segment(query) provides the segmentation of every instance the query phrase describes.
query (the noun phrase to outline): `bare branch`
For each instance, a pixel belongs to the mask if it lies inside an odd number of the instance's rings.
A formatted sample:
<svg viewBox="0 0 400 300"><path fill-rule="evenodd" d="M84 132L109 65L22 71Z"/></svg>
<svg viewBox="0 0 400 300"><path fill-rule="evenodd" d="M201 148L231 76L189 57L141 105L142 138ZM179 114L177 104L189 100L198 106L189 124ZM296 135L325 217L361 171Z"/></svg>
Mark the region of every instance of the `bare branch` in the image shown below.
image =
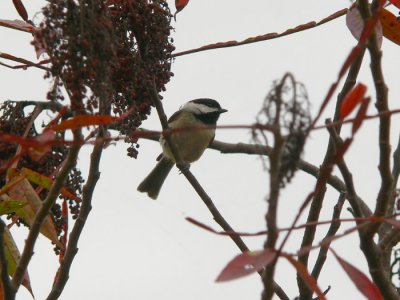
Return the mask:
<svg viewBox="0 0 400 300"><path fill-rule="evenodd" d="M75 256L78 251L78 241L90 212L92 208L91 203L94 190L100 175L99 167L102 153L105 143L102 138L104 134L104 130L99 130L98 141L95 145L91 154L91 158L88 178L86 183L83 188L82 198L82 202L78 217L71 232L65 254L60 264L58 278L46 300L51 300L58 299L62 292L69 278L70 269Z"/></svg>
<svg viewBox="0 0 400 300"><path fill-rule="evenodd" d="M347 77L341 91L338 95L334 115L334 121L338 120L341 104L346 94L354 87L364 56L364 51L362 51L354 61L350 67ZM307 222L314 222L318 220L321 211L326 189L321 189L315 196L311 204L308 217L307 218ZM306 227L301 244L301 248L308 247L312 244L315 236L316 226L311 227ZM298 283L300 295L298 299L303 300L311 298L312 292L298 273ZM334 145L332 140L330 137L325 156L321 168L322 169L326 168L331 162L331 157L334 152ZM309 253L305 253L304 255L299 256L299 261L303 263L306 267L308 265ZM338 124L335 128L339 134L341 129L341 124ZM346 192L346 187L341 185L341 193Z"/></svg>
<svg viewBox="0 0 400 300"><path fill-rule="evenodd" d="M380 151L379 162L379 170L381 178L381 186L379 191L374 214L378 216L382 216L386 214L389 208L389 205L393 196L393 192L394 188L390 162L391 157L390 133L391 115L382 115L379 119L379 147ZM385 82L381 64L382 54L377 39L376 35L373 31L371 35L368 39L367 47L371 58L371 72L374 82L376 93L376 109L381 113L389 111L388 98L388 89ZM358 5L360 13L365 20L372 18L372 15L367 0L359 0ZM374 15L377 15L382 8L383 2L380 4L375 0L373 5L375 8ZM375 224L377 225L371 228L370 235L373 235L379 228L379 224Z"/></svg>
<svg viewBox="0 0 400 300"><path fill-rule="evenodd" d="M358 197L354 186L353 177L342 157L339 162L337 162L338 167L344 179L346 187L347 198L352 208L352 211L355 217L358 218L364 217L363 210L359 202L358 201L359 197ZM335 149L335 152L344 145L342 140L333 127L327 127ZM330 120L327 120L327 123L330 123Z"/></svg>
<svg viewBox="0 0 400 300"><path fill-rule="evenodd" d="M340 222L339 220L343 205L346 198L344 193L339 196L338 201L333 210L332 221L330 226L326 235L322 241L322 245L319 251L319 253L311 274L317 281L321 271L326 260L328 250L332 240L331 238L334 236L340 227Z"/></svg>

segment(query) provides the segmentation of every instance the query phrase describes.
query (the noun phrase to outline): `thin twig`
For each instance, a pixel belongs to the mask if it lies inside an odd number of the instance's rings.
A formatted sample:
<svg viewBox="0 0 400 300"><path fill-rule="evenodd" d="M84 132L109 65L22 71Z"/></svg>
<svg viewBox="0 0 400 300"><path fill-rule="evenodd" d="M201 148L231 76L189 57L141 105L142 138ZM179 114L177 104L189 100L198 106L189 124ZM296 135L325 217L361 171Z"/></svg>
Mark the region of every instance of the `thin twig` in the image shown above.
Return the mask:
<svg viewBox="0 0 400 300"><path fill-rule="evenodd" d="M357 195L354 184L352 175L347 166L342 156L342 158L336 163L341 173L345 183L346 187L347 198L351 206L353 214L356 218L360 218L364 217L362 208L359 204L358 199L361 199ZM343 142L342 140L336 131L334 127L327 127L334 146L335 152L343 146ZM327 123L330 123L330 120L328 118Z"/></svg>
<svg viewBox="0 0 400 300"><path fill-rule="evenodd" d="M331 243L331 238L336 234L340 227L341 222L337 220L340 216L345 199L346 199L345 194L341 194L338 201L333 210L332 221L326 235L322 241L323 247L322 245L320 249L315 263L311 274L315 279L317 281L324 264L326 260L328 250Z"/></svg>
<svg viewBox="0 0 400 300"><path fill-rule="evenodd" d="M326 23L336 19L346 14L347 12L347 7L334 13L323 19L318 22L313 21L303 24L299 25L294 28L289 29L279 34L274 32L256 36L248 38L242 41L232 41L220 42L199 47L199 48L192 49L172 54L172 58L204 51L223 48L233 47L245 45L268 40L274 39L297 33L313 28L315 28Z"/></svg>
<svg viewBox="0 0 400 300"><path fill-rule="evenodd" d="M242 143L228 143L215 140L209 147L209 148L220 152L224 154L240 154L259 155L268 156L271 154L272 148L267 145L254 144ZM320 168L302 159L300 159L298 163L298 168L308 174L318 179L320 172ZM346 189L344 182L338 177L334 175L330 174L327 183L335 189L340 193L345 193ZM367 217L373 214L365 202L360 198L358 200L361 206L363 211L363 215ZM159 134L154 134L152 130L149 135L144 135L140 138L142 138L158 142L159 140ZM147 129L142 131L147 132Z"/></svg>

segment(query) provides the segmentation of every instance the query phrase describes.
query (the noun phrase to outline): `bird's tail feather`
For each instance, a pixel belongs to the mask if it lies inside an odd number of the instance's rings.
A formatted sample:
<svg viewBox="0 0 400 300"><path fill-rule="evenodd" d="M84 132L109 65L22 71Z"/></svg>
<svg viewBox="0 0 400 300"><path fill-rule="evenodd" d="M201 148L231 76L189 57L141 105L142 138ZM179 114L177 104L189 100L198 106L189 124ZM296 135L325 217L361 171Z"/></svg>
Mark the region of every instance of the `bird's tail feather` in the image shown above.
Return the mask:
<svg viewBox="0 0 400 300"><path fill-rule="evenodd" d="M150 173L139 185L137 189L138 191L147 193L150 198L156 199L165 180L173 166L174 162L166 157L162 157L155 167Z"/></svg>

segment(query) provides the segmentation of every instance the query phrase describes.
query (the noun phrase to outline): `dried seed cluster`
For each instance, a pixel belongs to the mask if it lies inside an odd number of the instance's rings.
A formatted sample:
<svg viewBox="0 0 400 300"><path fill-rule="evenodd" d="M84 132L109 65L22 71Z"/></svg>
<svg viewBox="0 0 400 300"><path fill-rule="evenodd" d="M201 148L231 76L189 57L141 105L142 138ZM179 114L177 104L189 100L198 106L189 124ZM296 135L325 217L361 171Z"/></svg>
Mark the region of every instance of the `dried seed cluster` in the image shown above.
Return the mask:
<svg viewBox="0 0 400 300"><path fill-rule="evenodd" d="M131 145L128 150L128 156L136 157L138 153L135 145L138 140L131 135L149 115L152 101L149 95L149 82L154 81L158 92L165 90L165 86L172 75L170 71L171 53L174 49L170 36L171 28L170 24L171 14L165 0L126 0L94 1L52 0L43 10L45 18L37 35L50 57L52 66L48 76L61 78L60 84L65 86L71 100L71 109L75 112L81 114L97 112L119 116L124 115L124 119L112 127L120 132ZM54 92L48 98L54 100Z"/></svg>
<svg viewBox="0 0 400 300"><path fill-rule="evenodd" d="M152 102L148 87L154 82L157 92L163 91L172 74L170 70L171 60L171 53L174 49L170 35L171 29L170 22L172 16L165 0L109 0L105 1L87 0L82 1L70 0L49 0L43 10L43 21L35 32L35 47L40 47L47 53L50 63L50 68L45 77L54 79L54 84L47 96L48 101L59 102L69 99L70 103L64 103L68 108L68 112L63 118L77 115L94 114L123 116L120 122L110 125L109 129L117 130L129 145L128 156L136 157L138 153L138 145L134 133L150 113ZM31 114L25 112L22 103L6 102L0 108L0 134L6 133L23 136L31 119ZM26 155L20 158L18 168L25 167L49 176L55 172L65 158L70 146L61 143L56 145L37 162ZM66 187L79 197L81 195L83 180L79 169L73 169L67 180ZM17 147L15 143L0 143L0 158L5 170L6 164L14 157ZM64 197L61 196L51 210L61 240L62 229L65 224L60 204ZM68 198L70 212L74 218L79 212L79 204ZM29 130L28 138L39 136L33 124ZM0 184L5 184L5 171L0 174ZM43 200L46 196L47 192L44 188L39 195ZM67 97L63 96L62 89L66 92ZM62 139L64 133L58 133Z"/></svg>
<svg viewBox="0 0 400 300"><path fill-rule="evenodd" d="M288 73L280 80L274 82L270 91L266 97L262 108L257 117L258 123L269 125L275 135L279 135L284 141L280 159L279 176L281 185L283 186L292 179L298 167L298 163L301 157L306 139L309 133L311 124L310 104L308 98L305 88L302 84L296 81L292 75ZM266 135L263 136L266 140Z"/></svg>

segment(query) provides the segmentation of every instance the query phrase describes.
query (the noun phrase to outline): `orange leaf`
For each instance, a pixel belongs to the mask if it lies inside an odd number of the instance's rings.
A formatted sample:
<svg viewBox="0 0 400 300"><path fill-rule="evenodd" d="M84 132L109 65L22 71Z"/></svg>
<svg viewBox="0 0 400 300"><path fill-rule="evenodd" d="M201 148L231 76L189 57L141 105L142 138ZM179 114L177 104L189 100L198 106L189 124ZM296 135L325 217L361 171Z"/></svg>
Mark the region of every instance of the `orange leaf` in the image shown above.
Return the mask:
<svg viewBox="0 0 400 300"><path fill-rule="evenodd" d="M29 181L34 183L48 190L50 189L53 183L52 179L46 176L34 171L27 168L22 168L21 172ZM66 188L62 187L60 191L63 196L67 197L76 201L77 202L81 202L80 198L76 196Z"/></svg>
<svg viewBox="0 0 400 300"><path fill-rule="evenodd" d="M382 9L381 13L379 18L383 28L383 34L386 38L399 45L400 45L400 23L395 15L389 11L385 9Z"/></svg>
<svg viewBox="0 0 400 300"><path fill-rule="evenodd" d="M175 6L177 10L178 13L180 11L188 4L189 0L175 0Z"/></svg>
<svg viewBox="0 0 400 300"><path fill-rule="evenodd" d="M359 83L345 96L342 102L340 110L340 118L343 119L351 113L364 97L365 91L366 93L367 88L364 84L360 83Z"/></svg>
<svg viewBox="0 0 400 300"><path fill-rule="evenodd" d="M27 179L23 179L22 181L15 185L11 188L8 194L10 198L28 202L28 203L16 212L18 216L22 218L28 225L31 225L37 212L42 205L42 201L31 185ZM49 214L45 219L41 227L40 232L63 250L64 246L59 242L55 226ZM18 177L15 177L11 180L17 180Z"/></svg>
<svg viewBox="0 0 400 300"><path fill-rule="evenodd" d="M20 260L20 256L21 256L13 237L12 236L8 228L6 227L3 235L4 249L8 263L8 275L13 276L15 272L17 266ZM31 294L33 298L33 293L28 272L26 270L23 280L22 284Z"/></svg>
<svg viewBox="0 0 400 300"><path fill-rule="evenodd" d="M295 267L299 274L306 283L311 290L315 292L318 296L318 299L322 300L326 300L326 298L322 291L318 286L315 280L315 278L310 275L307 269L303 264L296 260L291 256L283 253L280 254L284 257Z"/></svg>
<svg viewBox="0 0 400 300"><path fill-rule="evenodd" d="M21 0L13 0L13 3L18 13L24 21L28 21L28 14Z"/></svg>
<svg viewBox="0 0 400 300"><path fill-rule="evenodd" d="M370 101L370 97L366 97L368 98L364 98L360 106L359 110L355 119L353 123L352 130L352 135L353 135L357 132L360 127L362 123L365 119L367 111Z"/></svg>
<svg viewBox="0 0 400 300"><path fill-rule="evenodd" d="M230 261L217 278L216 281L221 282L227 281L239 278L256 272L262 270L266 266L270 264L276 257L276 253L269 249L265 249L261 251L251 251L240 254Z"/></svg>
<svg viewBox="0 0 400 300"><path fill-rule="evenodd" d="M337 255L335 251L331 247L330 249L341 266L353 282L357 288L367 299L372 300L384 300L380 292L374 283L370 281L370 279L363 273L354 266L343 259Z"/></svg>
<svg viewBox="0 0 400 300"><path fill-rule="evenodd" d="M19 136L7 134L0 134L0 141L8 143L15 143L20 145L29 152L35 150L42 152L48 147L54 144L58 144L61 142L54 139L52 139L54 131L52 130L45 130L48 131L34 138L26 138Z"/></svg>
<svg viewBox="0 0 400 300"><path fill-rule="evenodd" d="M52 127L52 129L56 131L60 131L70 129L76 129L81 128L87 126L96 125L100 125L112 123L120 120L120 118L118 117L114 117L107 115L78 115L74 117L73 118L62 121L61 123Z"/></svg>

